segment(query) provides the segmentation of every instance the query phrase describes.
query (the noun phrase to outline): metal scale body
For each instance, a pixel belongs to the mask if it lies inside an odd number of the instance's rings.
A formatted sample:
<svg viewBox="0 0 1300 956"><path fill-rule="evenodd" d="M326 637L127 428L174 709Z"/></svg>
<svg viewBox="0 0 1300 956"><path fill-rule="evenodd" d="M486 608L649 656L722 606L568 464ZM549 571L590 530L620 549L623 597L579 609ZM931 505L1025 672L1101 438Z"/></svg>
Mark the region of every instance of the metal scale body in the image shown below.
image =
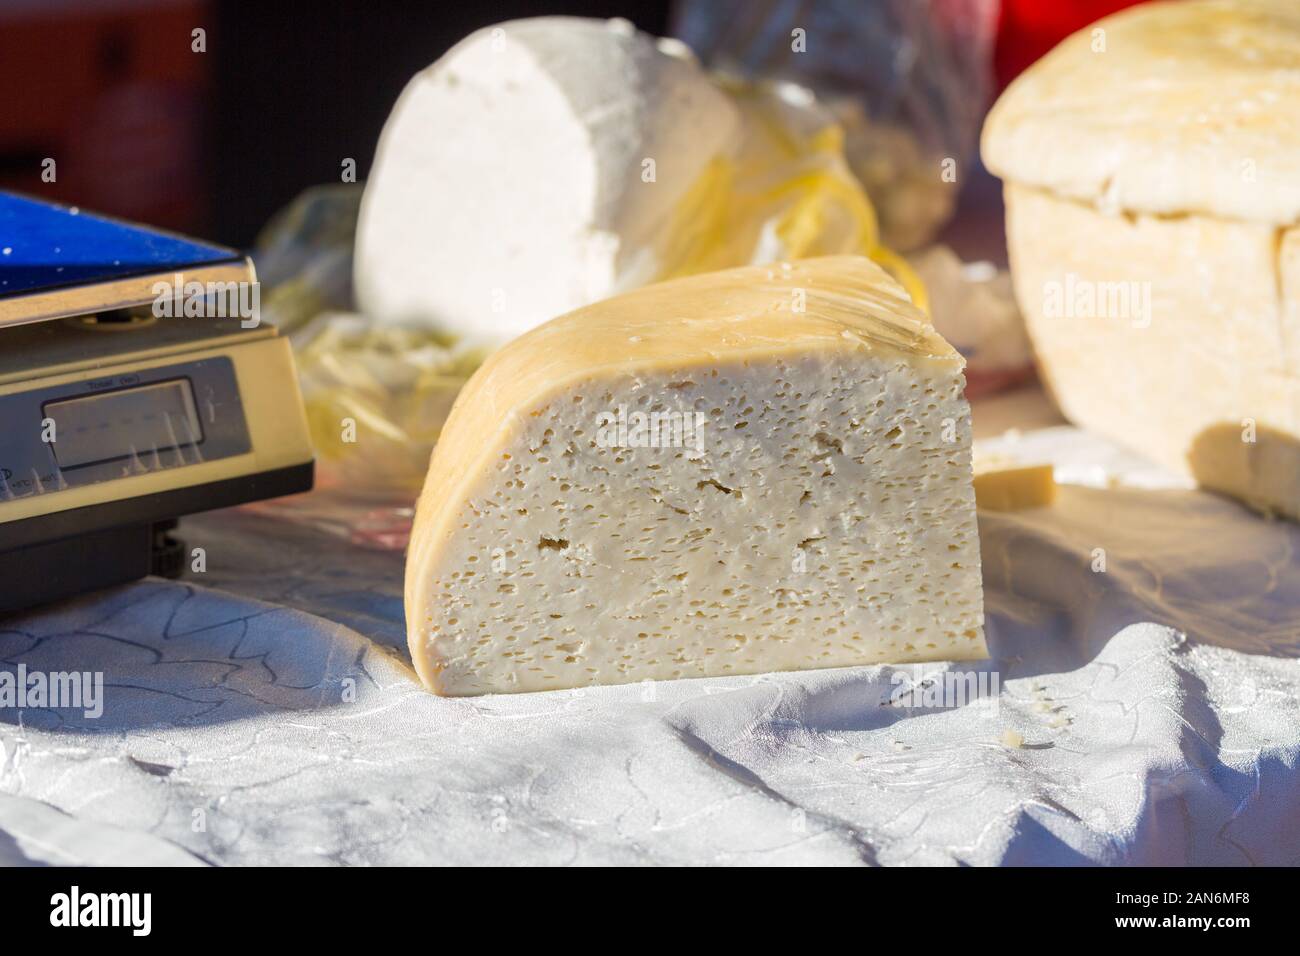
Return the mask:
<svg viewBox="0 0 1300 956"><path fill-rule="evenodd" d="M182 515L308 490L313 480L313 455L289 342L238 303L257 303L253 264L235 251L12 194L0 193L0 614L155 573L178 574L188 559L168 533Z"/></svg>

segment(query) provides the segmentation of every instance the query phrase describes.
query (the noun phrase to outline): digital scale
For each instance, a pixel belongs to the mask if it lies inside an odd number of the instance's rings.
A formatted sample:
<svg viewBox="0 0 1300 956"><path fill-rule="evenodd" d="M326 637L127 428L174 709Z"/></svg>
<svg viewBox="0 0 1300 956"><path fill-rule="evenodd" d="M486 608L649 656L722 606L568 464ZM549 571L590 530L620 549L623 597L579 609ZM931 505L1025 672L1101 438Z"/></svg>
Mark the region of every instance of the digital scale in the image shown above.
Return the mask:
<svg viewBox="0 0 1300 956"><path fill-rule="evenodd" d="M256 317L257 290L252 262L236 251L0 191L0 614L156 573L176 577L191 557L169 533L182 515L308 490L313 482L313 456L290 344Z"/></svg>

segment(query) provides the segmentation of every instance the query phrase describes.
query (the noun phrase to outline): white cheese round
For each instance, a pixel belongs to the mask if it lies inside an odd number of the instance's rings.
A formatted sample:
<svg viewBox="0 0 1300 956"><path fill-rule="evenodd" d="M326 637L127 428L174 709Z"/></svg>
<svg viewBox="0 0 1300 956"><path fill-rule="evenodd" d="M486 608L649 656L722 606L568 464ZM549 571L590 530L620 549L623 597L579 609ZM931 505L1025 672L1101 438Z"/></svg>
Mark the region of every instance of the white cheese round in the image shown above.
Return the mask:
<svg viewBox="0 0 1300 956"><path fill-rule="evenodd" d="M354 277L359 307L376 321L436 324L475 340L499 343L560 314L653 279L659 269L655 241L680 201L713 159L733 149L740 130L736 108L687 55L634 30L627 22L545 17L504 23L475 32L408 83L384 129L362 203L358 227Z"/></svg>

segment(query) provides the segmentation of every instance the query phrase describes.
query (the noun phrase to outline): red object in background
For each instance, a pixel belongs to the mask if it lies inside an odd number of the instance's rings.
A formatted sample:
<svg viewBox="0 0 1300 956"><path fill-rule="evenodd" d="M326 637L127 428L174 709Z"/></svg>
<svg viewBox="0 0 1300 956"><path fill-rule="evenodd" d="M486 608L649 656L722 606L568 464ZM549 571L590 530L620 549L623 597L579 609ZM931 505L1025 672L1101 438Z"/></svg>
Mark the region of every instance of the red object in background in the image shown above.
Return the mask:
<svg viewBox="0 0 1300 956"><path fill-rule="evenodd" d="M1064 38L1101 18L1117 11L1137 4L1140 0L1002 0L998 36L995 51L995 73L999 92L1017 75L1048 52Z"/></svg>
<svg viewBox="0 0 1300 956"><path fill-rule="evenodd" d="M192 50L192 30L210 26L206 0L100 0L91 3L66 0L43 0L0 5L0 90L4 91L0 119L0 186L42 198L80 205L95 211L193 234L205 232L207 210L203 134L205 94L209 88L208 54ZM55 159L56 181L41 178L44 159Z"/></svg>

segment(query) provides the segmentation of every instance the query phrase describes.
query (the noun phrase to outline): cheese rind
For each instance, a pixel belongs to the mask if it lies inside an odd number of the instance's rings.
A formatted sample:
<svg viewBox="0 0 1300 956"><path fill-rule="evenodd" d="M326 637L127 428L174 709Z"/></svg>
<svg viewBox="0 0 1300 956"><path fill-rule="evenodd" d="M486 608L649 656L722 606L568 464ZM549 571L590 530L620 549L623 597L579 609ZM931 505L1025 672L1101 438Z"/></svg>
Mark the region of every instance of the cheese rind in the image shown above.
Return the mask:
<svg viewBox="0 0 1300 956"><path fill-rule="evenodd" d="M435 451L413 529L406 578L408 640L415 667L426 685L442 694L459 695L898 661L984 657L977 528L971 487L969 410L962 395L962 361L879 268L858 257L831 257L778 266L745 268L653 285L550 321L494 353L462 391ZM659 442L635 431L637 413L660 415Z"/></svg>
<svg viewBox="0 0 1300 956"><path fill-rule="evenodd" d="M980 147L986 166L999 177L1107 209L1174 216L1189 213L1286 225L1300 221L1300 5L1294 0L1181 0L1141 4L1108 17L1072 35L1014 80L988 114Z"/></svg>

